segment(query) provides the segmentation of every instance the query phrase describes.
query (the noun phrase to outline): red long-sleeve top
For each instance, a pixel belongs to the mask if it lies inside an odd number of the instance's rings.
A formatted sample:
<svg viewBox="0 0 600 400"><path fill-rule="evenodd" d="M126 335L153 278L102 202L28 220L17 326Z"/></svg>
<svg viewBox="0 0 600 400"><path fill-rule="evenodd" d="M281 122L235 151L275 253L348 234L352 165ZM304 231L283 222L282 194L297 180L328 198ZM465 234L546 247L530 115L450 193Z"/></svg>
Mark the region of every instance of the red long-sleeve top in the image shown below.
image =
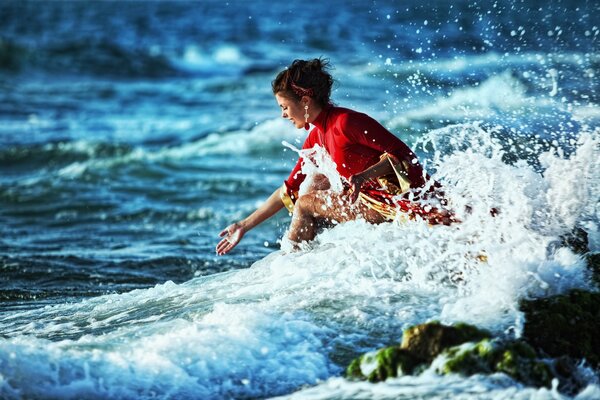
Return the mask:
<svg viewBox="0 0 600 400"><path fill-rule="evenodd" d="M313 148L316 143L324 147L335 163L339 174L346 178L358 173L379 162L381 155L386 152L396 158L400 162L407 161L403 164L409 166L407 172L411 188L421 187L425 185L425 176L416 156L408 146L368 115L348 109L329 105L324 108L313 123L315 127L309 134L302 148L307 149ZM301 156L285 183L288 195L294 200L301 184L306 176L300 172L303 160Z"/></svg>

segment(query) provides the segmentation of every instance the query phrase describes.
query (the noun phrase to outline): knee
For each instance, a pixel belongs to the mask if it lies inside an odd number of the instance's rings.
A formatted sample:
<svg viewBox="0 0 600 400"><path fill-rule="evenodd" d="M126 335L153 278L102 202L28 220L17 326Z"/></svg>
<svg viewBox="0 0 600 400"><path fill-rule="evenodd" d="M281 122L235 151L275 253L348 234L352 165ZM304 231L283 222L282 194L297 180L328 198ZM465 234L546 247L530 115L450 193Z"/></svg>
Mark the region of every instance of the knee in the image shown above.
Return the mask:
<svg viewBox="0 0 600 400"><path fill-rule="evenodd" d="M317 174L313 179L313 181L310 187L309 191L313 191L326 190L330 189L331 185L329 180L325 175L321 174Z"/></svg>
<svg viewBox="0 0 600 400"><path fill-rule="evenodd" d="M294 207L294 213L303 218L330 218L335 208L334 202L332 198L327 196L327 192L320 192L315 194L311 193L306 194L299 197Z"/></svg>
<svg viewBox="0 0 600 400"><path fill-rule="evenodd" d="M298 213L302 215L306 214L310 211L310 207L313 201L312 196L308 195L301 195L296 201L294 207L294 213Z"/></svg>

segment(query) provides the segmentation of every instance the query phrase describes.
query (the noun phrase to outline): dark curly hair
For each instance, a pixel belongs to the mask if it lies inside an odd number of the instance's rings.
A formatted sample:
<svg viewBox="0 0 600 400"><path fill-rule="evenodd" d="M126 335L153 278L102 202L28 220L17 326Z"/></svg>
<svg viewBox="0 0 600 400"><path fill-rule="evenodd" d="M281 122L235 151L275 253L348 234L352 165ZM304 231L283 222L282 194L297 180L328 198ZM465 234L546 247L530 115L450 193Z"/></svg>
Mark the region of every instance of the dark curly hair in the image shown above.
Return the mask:
<svg viewBox="0 0 600 400"><path fill-rule="evenodd" d="M334 82L333 78L327 70L331 68L329 61L330 60L320 58L307 61L305 60L294 60L291 65L284 70L280 72L272 82L272 86L273 94L279 94L285 97L299 101L303 92L311 97L322 106L324 106L330 103L331 90Z"/></svg>

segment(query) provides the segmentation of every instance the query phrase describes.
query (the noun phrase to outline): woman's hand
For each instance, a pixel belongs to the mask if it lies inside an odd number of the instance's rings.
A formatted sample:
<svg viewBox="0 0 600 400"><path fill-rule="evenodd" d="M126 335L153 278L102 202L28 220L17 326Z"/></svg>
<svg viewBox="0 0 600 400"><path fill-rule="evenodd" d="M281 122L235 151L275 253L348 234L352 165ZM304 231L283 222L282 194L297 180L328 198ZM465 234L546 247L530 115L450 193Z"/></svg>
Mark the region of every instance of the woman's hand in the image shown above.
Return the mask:
<svg viewBox="0 0 600 400"><path fill-rule="evenodd" d="M233 249L241 240L246 233L264 221L272 216L284 207L284 205L280 197L280 192L281 188L277 188L261 206L255 210L252 214L241 221L232 224L220 232L219 236L224 238L220 241L216 247L216 253L219 255L224 255Z"/></svg>
<svg viewBox="0 0 600 400"><path fill-rule="evenodd" d="M233 223L222 231L220 232L219 236L221 237L225 236L218 244L216 248L216 253L219 255L223 255L227 253L233 249L241 240L246 232L246 229L239 223Z"/></svg>
<svg viewBox="0 0 600 400"><path fill-rule="evenodd" d="M350 177L348 181L350 185L350 190L349 199L352 204L354 204L357 200L358 199L361 187L365 180L361 174L355 174Z"/></svg>

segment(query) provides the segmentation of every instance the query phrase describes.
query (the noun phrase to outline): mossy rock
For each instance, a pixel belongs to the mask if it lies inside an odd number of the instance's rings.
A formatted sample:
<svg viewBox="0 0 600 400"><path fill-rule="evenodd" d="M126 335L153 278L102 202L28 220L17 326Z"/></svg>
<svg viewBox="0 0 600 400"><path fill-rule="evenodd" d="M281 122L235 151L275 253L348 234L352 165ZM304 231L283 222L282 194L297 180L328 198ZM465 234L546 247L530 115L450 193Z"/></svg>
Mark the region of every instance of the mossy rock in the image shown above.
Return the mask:
<svg viewBox="0 0 600 400"><path fill-rule="evenodd" d="M372 382L379 382L391 377L413 374L423 369L438 355L446 349L466 342L475 341L490 337L490 333L467 324L458 324L451 326L442 325L438 322L431 322L410 327L404 331L401 346L391 346L372 353L368 353L354 360L346 370L346 377L353 379L368 380Z"/></svg>
<svg viewBox="0 0 600 400"><path fill-rule="evenodd" d="M408 352L402 349L398 346L391 346L372 353L367 353L356 359L350 364L346 371L346 377L352 379L367 380L371 382L377 382L384 381L388 378L412 374L417 367L422 364L422 360L417 359Z"/></svg>
<svg viewBox="0 0 600 400"><path fill-rule="evenodd" d="M479 373L487 374L492 372L486 359L489 352L490 341L487 338L477 343L470 343L448 349L446 352L447 361L436 371L441 374L458 373L465 375L471 375Z"/></svg>
<svg viewBox="0 0 600 400"><path fill-rule="evenodd" d="M579 359L585 358L592 367L600 369L600 293L578 290L573 290L564 295L539 299L522 301L520 307L525 314L525 321L523 337L527 342L552 357L569 356Z"/></svg>
<svg viewBox="0 0 600 400"><path fill-rule="evenodd" d="M537 354L533 348L523 341L501 341L497 339L491 340L485 339L479 342L451 348L445 352L447 359L437 372L442 374L457 373L462 375L487 374L499 372L504 373L516 380L528 385L538 387L542 386L550 387L554 375L550 366L537 358Z"/></svg>
<svg viewBox="0 0 600 400"><path fill-rule="evenodd" d="M490 338L491 334L487 331L483 330L471 325L461 323L450 326L443 325L438 322L431 322L411 327L404 331L401 347L407 350L416 357L430 362L439 354L446 349L466 342L479 341L485 338Z"/></svg>
<svg viewBox="0 0 600 400"><path fill-rule="evenodd" d="M436 321L407 328L404 333L401 345L392 346L373 352L365 354L353 361L346 370L346 378L380 382L392 377L417 374L425 370L438 355L443 354L436 362L436 371L441 374L457 373L464 375L503 373L528 386L541 387L550 387L553 379L558 378L560 391L575 394L587 384L576 374L577 361L572 358L558 354L558 358L551 360L541 360L538 351L524 340L508 340L492 339L489 332L466 324L446 326ZM568 325L565 315L572 315L576 303L580 313L578 318L583 318L593 310L599 312L593 304L598 304L600 294L581 291L573 291L568 295L531 301L522 303L522 307L526 310L530 308L535 311L541 300L540 314L532 314L541 321L540 325L546 335L540 336L552 338L561 334L551 327L558 321ZM593 329L584 335L584 339L592 341L587 348L597 348L597 344L588 333L594 333L594 325L585 327ZM532 318L526 322L526 334L540 334L529 330L537 318ZM545 350L546 354L557 356L549 352ZM549 321L550 316L556 318Z"/></svg>

